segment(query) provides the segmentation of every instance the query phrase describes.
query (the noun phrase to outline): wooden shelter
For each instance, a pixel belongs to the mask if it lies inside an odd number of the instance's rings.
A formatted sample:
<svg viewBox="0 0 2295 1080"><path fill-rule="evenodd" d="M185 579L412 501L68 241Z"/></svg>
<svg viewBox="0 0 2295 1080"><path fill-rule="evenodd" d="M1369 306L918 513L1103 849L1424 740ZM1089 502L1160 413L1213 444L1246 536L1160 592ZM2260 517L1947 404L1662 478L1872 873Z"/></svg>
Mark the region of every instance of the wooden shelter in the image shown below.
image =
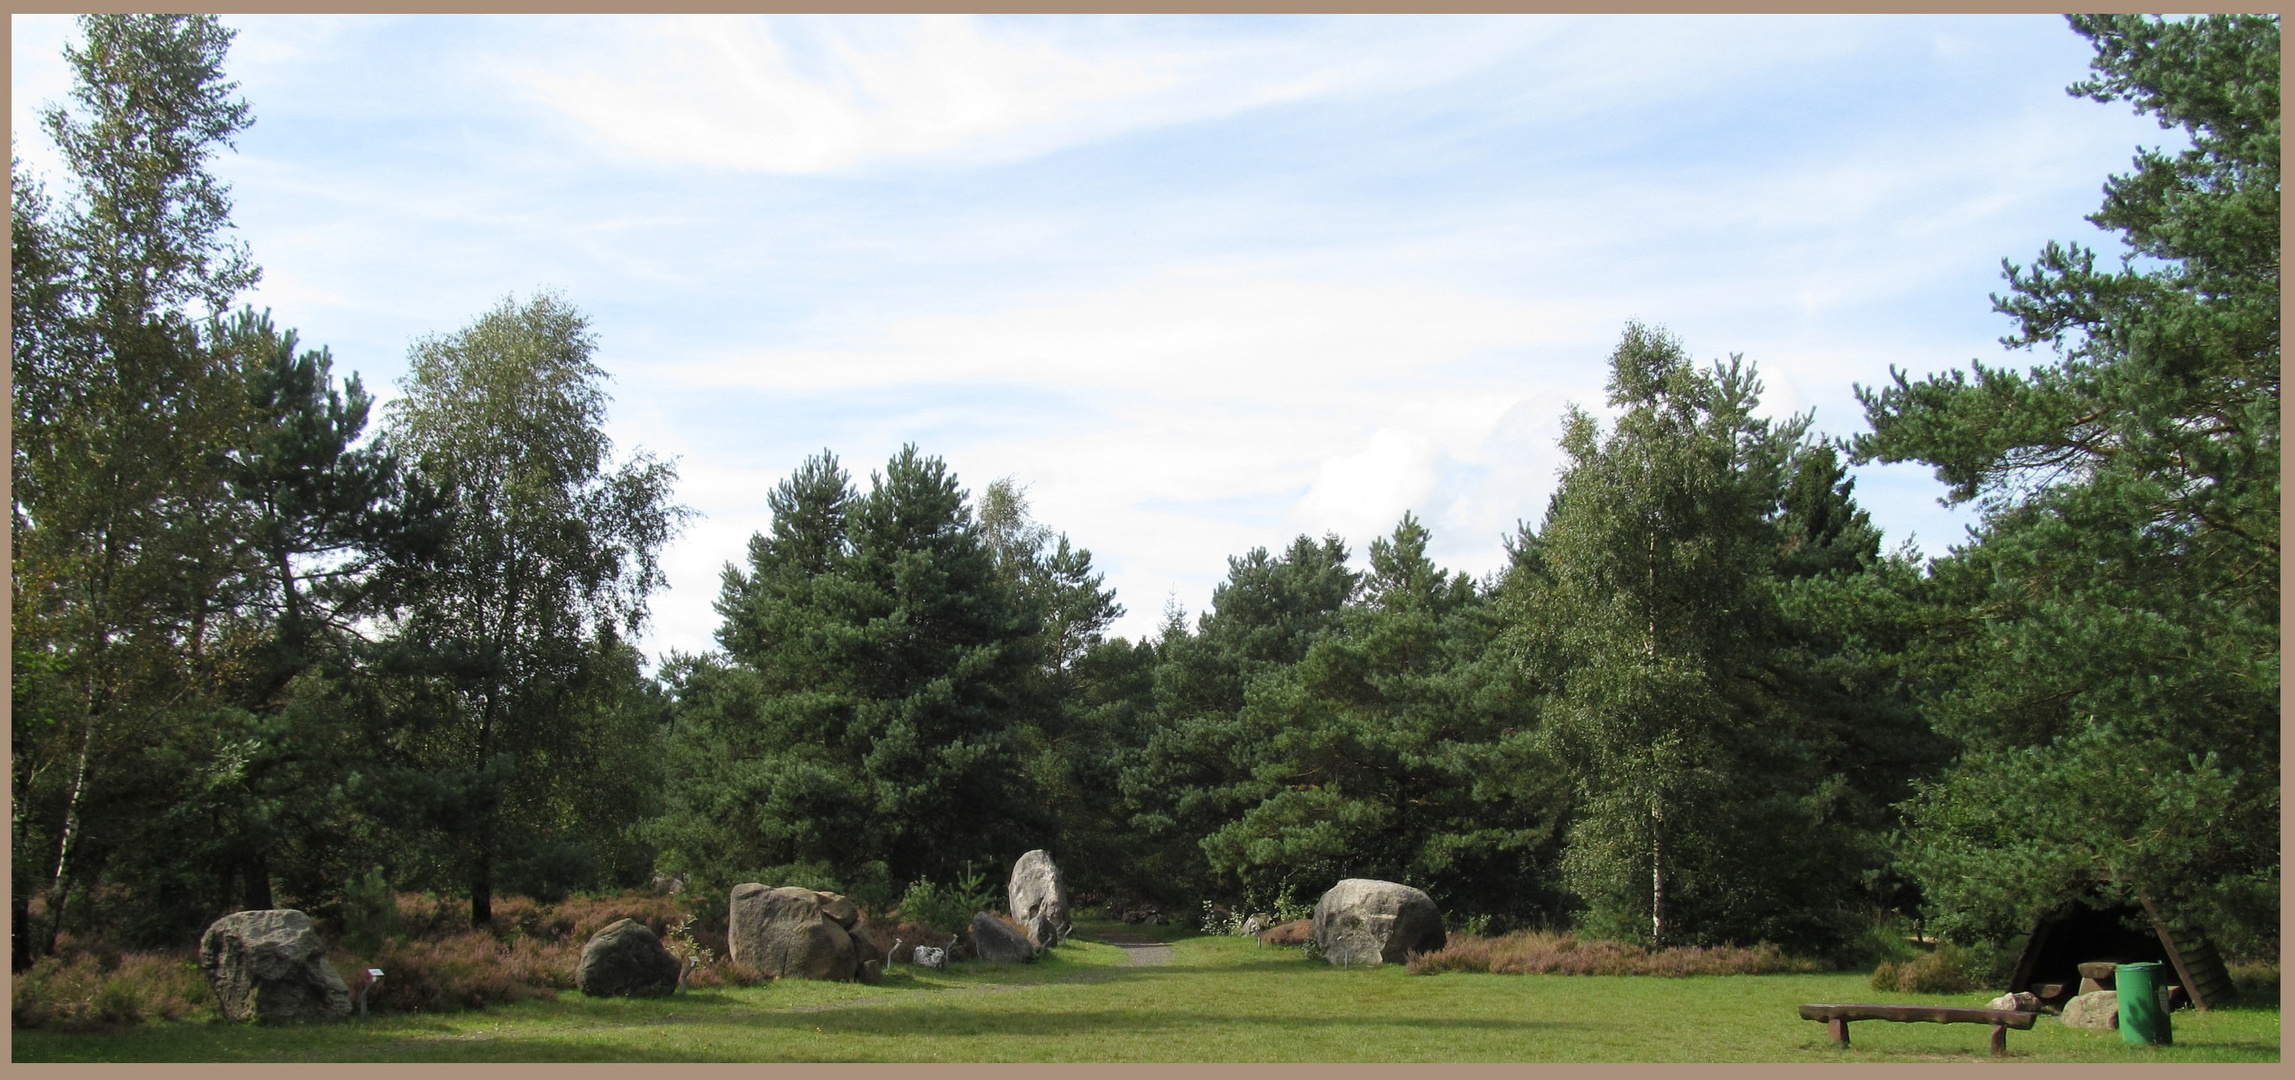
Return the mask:
<svg viewBox="0 0 2295 1080"><path fill-rule="evenodd" d="M2169 965L2178 984L2195 1007L2206 1011L2231 1000L2237 994L2219 952L2198 928L2170 926L2147 897L2141 905L2098 906L2084 900L2071 900L2039 919L2028 939L2010 979L2009 991L2028 991L2059 1004L2070 997L2080 980L2079 964L2099 962L2160 962Z"/></svg>

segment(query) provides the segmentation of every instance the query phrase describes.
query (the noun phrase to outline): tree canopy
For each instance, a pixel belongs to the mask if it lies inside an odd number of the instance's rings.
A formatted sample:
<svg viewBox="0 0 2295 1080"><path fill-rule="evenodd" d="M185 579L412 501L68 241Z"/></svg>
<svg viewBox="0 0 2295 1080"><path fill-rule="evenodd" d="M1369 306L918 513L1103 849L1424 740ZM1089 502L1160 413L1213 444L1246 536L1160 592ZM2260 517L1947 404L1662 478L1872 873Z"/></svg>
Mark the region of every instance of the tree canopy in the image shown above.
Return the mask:
<svg viewBox="0 0 2295 1080"><path fill-rule="evenodd" d="M1964 747L1957 767L1913 802L1907 862L1944 923L1966 934L2003 933L2073 891L2147 897L2231 933L2276 936L2279 795L2279 27L2275 16L2213 16L2178 22L2132 16L2075 16L2072 26L2096 45L2095 76L2069 89L2100 102L2125 101L2191 141L2182 152L2147 149L2106 184L2104 206L2089 219L2125 245L2115 268L2081 245L2050 243L2029 266L2006 264L2009 289L1994 305L2017 323L2005 344L2054 354L2022 373L1984 365L1860 391L1873 431L1853 442L1860 460L1921 461L1984 515L1972 541L1935 566L1926 601L1949 613L1913 649L1925 713Z"/></svg>
<svg viewBox="0 0 2295 1080"><path fill-rule="evenodd" d="M1436 535L1416 509L1358 552L1332 534L1235 554L1201 613L1170 604L1155 634L1115 636L1124 609L1083 541L1042 520L1016 476L968 491L945 460L908 444L859 484L830 450L805 459L765 494L772 520L720 576L714 649L652 660L639 649L682 509L672 463L612 446L606 345L571 299L544 289L410 344L408 372L374 430L367 387L280 318L234 305L258 276L211 164L254 119L224 70L232 33L211 15L87 15L71 48L72 98L40 114L65 166L47 185L17 162L12 188L13 959L19 970L66 939L180 947L223 912L294 904L337 926L390 888L448 892L487 925L497 899L682 882L694 910L718 912L740 882L840 889L882 916L897 903L944 918L1024 850L1051 848L1078 899L1273 911L1356 876L1425 888L1457 928L1549 927L1657 946L1770 943L1852 964L1918 917L1952 938L2006 940L2065 899L2142 900L2243 956L2276 955L2279 894L2279 34L2275 16L2073 16L2096 59L2072 94L2155 117L2175 138L2103 185L2104 250L2060 242L2005 268L2006 345L2035 356L1859 387L1869 432L1827 440L1812 415L1772 415L1754 364L1737 355L1703 363L1663 328L1629 322L1609 355L1606 407L1563 412L1563 467L1542 516L1507 539L1507 563L1479 578L1438 565ZM1869 462L1924 462L1981 524L1939 558L1886 548L1849 471Z"/></svg>

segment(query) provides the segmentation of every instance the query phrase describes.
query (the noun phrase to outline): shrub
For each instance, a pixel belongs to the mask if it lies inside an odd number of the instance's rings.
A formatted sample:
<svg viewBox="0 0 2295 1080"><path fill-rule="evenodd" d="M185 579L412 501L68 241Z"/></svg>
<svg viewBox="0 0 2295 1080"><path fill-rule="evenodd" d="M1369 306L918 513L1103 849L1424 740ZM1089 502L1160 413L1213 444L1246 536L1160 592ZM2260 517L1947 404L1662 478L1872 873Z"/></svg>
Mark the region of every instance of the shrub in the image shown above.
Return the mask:
<svg viewBox="0 0 2295 1080"><path fill-rule="evenodd" d="M1669 976L1810 973L1825 970L1824 965L1813 959L1791 956L1767 942L1753 946L1673 947L1654 951L1637 944L1603 940L1582 940L1571 934L1521 931L1498 937L1453 937L1443 950L1410 955L1407 970L1414 975L1451 971L1472 971L1505 974L1637 975Z"/></svg>
<svg viewBox="0 0 2295 1080"><path fill-rule="evenodd" d="M342 927L341 942L353 948L364 949L378 948L386 938L399 930L399 902L378 867L363 876L353 876L347 882L340 912Z"/></svg>
<svg viewBox="0 0 2295 1080"><path fill-rule="evenodd" d="M927 879L920 879L911 885L897 905L896 911L900 920L921 924L941 934L961 934L969 925L974 912L995 910L995 892L978 869L968 862L965 875L950 885L937 884Z"/></svg>
<svg viewBox="0 0 2295 1080"><path fill-rule="evenodd" d="M529 937L499 938L487 932L473 930L449 937L420 940L395 938L364 959L339 953L331 956L340 970L379 966L387 975L368 1001L370 1012L440 1012L472 1009L554 994L559 990L572 988L581 945L568 941L546 942Z"/></svg>
<svg viewBox="0 0 2295 1080"><path fill-rule="evenodd" d="M1909 926L1901 916L1885 913L1868 919L1860 932L1845 942L1833 958L1840 967L1851 969L1886 963L1902 964L1922 955L1909 936Z"/></svg>
<svg viewBox="0 0 2295 1080"><path fill-rule="evenodd" d="M517 895L496 898L490 929L471 929L466 924L467 907L429 894L399 894L394 920L400 931L372 948L338 947L329 957L344 972L379 966L387 975L369 1000L369 1012L437 1012L473 1009L553 994L574 987L581 949L601 928L626 917L647 925L675 951L708 953L702 968L688 974L689 987L751 981L723 961L723 936L694 930L694 916L681 909L675 897L629 892L617 895L574 897L552 904Z"/></svg>
<svg viewBox="0 0 2295 1080"><path fill-rule="evenodd" d="M2259 1000L2277 1002L2279 998L2279 966L2276 960L2229 962L2227 969L2239 994L2251 1001Z"/></svg>
<svg viewBox="0 0 2295 1080"><path fill-rule="evenodd" d="M904 920L887 927L865 919L862 927L880 952L885 954L888 964L913 962L913 951L918 946L948 947L957 944L951 938L961 940L961 936L920 922Z"/></svg>
<svg viewBox="0 0 2295 1080"><path fill-rule="evenodd" d="M1946 943L1927 953L1902 962L1884 962L1875 969L1869 983L1874 989L1910 993L1955 994L1982 989L2005 981L2000 970L2004 956L2000 950L1987 944L1964 946Z"/></svg>
<svg viewBox="0 0 2295 1080"><path fill-rule="evenodd" d="M133 1024L149 1019L177 1020L215 1009L211 993L191 953L120 953L100 948L46 957L15 977L12 988L12 1017L16 1027L31 1028L53 1025L73 1028Z"/></svg>

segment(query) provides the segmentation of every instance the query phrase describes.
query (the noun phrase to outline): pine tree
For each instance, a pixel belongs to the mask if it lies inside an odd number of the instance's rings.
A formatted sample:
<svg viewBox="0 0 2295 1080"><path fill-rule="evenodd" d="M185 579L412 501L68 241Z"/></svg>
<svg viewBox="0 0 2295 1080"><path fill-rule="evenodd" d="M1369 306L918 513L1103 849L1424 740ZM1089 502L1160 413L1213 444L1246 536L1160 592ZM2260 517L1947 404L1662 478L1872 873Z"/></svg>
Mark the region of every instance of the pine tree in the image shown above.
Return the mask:
<svg viewBox="0 0 2295 1080"><path fill-rule="evenodd" d="M2277 16L2213 16L2189 20L2075 15L2071 25L2095 44L2094 76L2069 90L2102 102L2123 101L2190 136L2186 151L2142 150L2131 172L2109 178L2095 224L2118 233L2129 251L2116 268L2081 246L2049 244L2030 266L2006 265L2009 290L1994 305L2017 324L2006 345L2051 348L2055 357L2024 372L1984 365L1860 391L1873 431L1854 443L1860 460L1923 461L1983 518L1975 541L1937 564L1923 594L1935 632L1907 653L1927 715L1962 747L1954 773L1915 802L1907 859L1944 928L1963 937L2013 933L2068 893L2091 888L2113 899L2148 895L2176 917L2196 917L2246 950L2275 950L2278 923L2279 719L2279 28Z"/></svg>
<svg viewBox="0 0 2295 1080"><path fill-rule="evenodd" d="M1052 829L1026 773L1020 734L1041 708L1040 617L998 568L991 547L944 463L905 447L859 496L831 454L811 459L772 493L773 529L751 540L748 570L728 567L720 600L722 654L682 659L672 672L677 698L674 769L667 811L651 828L668 864L719 890L752 878L834 886L883 903L910 880L951 880L969 861L1006 859L1045 839Z"/></svg>

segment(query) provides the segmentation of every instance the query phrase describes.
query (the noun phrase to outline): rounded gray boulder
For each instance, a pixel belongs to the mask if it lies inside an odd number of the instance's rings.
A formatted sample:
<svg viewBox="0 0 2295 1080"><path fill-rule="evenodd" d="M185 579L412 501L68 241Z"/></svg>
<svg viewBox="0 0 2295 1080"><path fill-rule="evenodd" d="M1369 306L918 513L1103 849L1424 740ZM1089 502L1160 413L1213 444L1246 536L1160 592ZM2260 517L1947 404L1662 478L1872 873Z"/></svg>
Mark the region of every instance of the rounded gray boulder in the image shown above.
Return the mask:
<svg viewBox="0 0 2295 1080"><path fill-rule="evenodd" d="M1370 879L1344 879L1327 891L1317 903L1312 920L1312 937L1332 965L1402 963L1410 953L1440 950L1448 941L1437 906L1424 891L1397 883Z"/></svg>
<svg viewBox="0 0 2295 1080"><path fill-rule="evenodd" d="M632 996L641 997L669 996L677 989L679 964L649 927L628 917L602 928L584 945L577 970L577 987L588 997Z"/></svg>
<svg viewBox="0 0 2295 1080"><path fill-rule="evenodd" d="M241 911L216 920L201 937L199 963L228 1020L273 1023L325 1020L347 1016L353 1008L348 987L325 957L325 947L307 914L293 908Z"/></svg>
<svg viewBox="0 0 2295 1080"><path fill-rule="evenodd" d="M1008 885L1008 908L1015 920L1024 928L1031 943L1041 949L1061 944L1072 927L1068 897L1058 868L1046 850L1036 849L1023 854L1014 865Z"/></svg>
<svg viewBox="0 0 2295 1080"><path fill-rule="evenodd" d="M970 932L975 955L983 961L996 964L1035 962L1041 950L1022 933L991 913L976 912L971 923Z"/></svg>

